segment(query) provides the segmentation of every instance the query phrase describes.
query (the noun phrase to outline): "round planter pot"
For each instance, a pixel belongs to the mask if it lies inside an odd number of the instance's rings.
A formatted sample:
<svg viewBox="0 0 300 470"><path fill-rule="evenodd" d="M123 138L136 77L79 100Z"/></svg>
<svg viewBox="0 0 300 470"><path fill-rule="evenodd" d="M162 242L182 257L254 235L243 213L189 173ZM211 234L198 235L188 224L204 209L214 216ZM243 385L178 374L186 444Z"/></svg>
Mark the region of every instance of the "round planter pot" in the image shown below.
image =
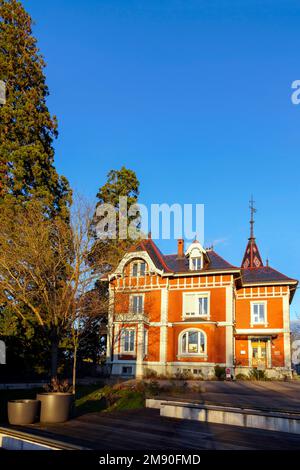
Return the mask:
<svg viewBox="0 0 300 470"><path fill-rule="evenodd" d="M32 424L38 420L39 411L40 407L40 402L37 400L29 400L26 399L22 400L12 400L8 402L8 419L10 424L17 425L23 425Z"/></svg>
<svg viewBox="0 0 300 470"><path fill-rule="evenodd" d="M61 393L45 393L37 394L37 398L41 403L41 408L40 421L47 423L59 423L67 421L70 417L71 410L73 401L73 393Z"/></svg>

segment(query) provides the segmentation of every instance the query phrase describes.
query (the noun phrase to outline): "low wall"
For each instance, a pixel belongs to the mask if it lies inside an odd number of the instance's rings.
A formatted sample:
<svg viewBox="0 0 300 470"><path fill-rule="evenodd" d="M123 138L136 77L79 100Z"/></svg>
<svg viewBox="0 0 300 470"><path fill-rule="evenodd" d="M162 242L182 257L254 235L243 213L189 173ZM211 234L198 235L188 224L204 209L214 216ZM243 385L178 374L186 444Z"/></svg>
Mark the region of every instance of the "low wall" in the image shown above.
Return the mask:
<svg viewBox="0 0 300 470"><path fill-rule="evenodd" d="M220 406L204 405L171 401L167 401L151 399L146 401L146 407L153 408L159 408L161 416L181 419L196 420L196 421L245 427L263 429L271 431L277 431L295 434L300 434L300 415L289 413L272 412L238 408Z"/></svg>
<svg viewBox="0 0 300 470"><path fill-rule="evenodd" d="M7 427L0 427L0 449L9 450L90 450L83 447L59 441L55 439L47 438L26 432L20 431Z"/></svg>

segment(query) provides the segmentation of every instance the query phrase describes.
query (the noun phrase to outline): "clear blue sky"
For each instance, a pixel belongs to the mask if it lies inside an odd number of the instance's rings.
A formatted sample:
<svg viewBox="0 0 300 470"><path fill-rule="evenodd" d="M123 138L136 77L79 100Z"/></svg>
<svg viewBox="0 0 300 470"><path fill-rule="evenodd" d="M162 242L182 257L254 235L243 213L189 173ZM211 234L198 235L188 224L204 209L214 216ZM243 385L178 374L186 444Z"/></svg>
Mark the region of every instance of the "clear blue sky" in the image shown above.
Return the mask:
<svg viewBox="0 0 300 470"><path fill-rule="evenodd" d="M47 63L46 75L51 94L48 102L52 112L58 116L60 134L56 146L56 165L59 171L67 176L74 188L92 198L103 183L109 170L124 165L135 170L141 183L140 201L144 203L205 203L205 244L218 240L215 249L231 263L240 264L249 232L248 200L252 192L258 208L255 231L263 260L268 256L272 266L290 276L300 278L300 220L298 215L300 194L300 106L291 105L291 82L300 78L300 1L276 0L213 1L173 0L130 1L122 0L25 0L24 5L36 22L34 31ZM175 251L175 242L162 241L159 245L164 252ZM291 314L300 313L300 295L296 295Z"/></svg>

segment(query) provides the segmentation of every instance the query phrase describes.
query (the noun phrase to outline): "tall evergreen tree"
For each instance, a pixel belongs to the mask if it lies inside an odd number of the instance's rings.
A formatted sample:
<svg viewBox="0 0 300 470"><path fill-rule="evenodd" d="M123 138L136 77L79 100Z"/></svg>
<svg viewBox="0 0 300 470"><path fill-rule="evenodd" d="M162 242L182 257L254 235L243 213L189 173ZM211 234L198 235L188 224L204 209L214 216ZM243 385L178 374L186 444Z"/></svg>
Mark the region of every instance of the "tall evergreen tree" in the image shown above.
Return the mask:
<svg viewBox="0 0 300 470"><path fill-rule="evenodd" d="M119 200L120 196L127 196L127 209L138 203L139 189L139 181L134 171L123 166L120 170L112 170L108 173L106 183L100 187L97 196L97 206L104 204L111 204L114 208L118 217L120 211ZM116 239L99 239L97 233L96 229L99 219L95 213L94 219L95 237L95 245L93 251L93 258L98 257L98 267L100 272L106 272L111 270L118 262L122 257L124 253L136 240L131 239L129 232L126 239L119 239L119 226L117 217L116 231ZM127 218L127 230L130 223L135 223L138 232L140 228L140 217L136 214Z"/></svg>
<svg viewBox="0 0 300 470"><path fill-rule="evenodd" d="M0 0L0 79L6 83L6 103L0 107L0 203L6 203L13 202L22 204L27 201L35 198L43 202L44 209L50 216L59 214L64 218L68 218L71 193L66 177L59 176L54 166L54 156L53 141L57 136L57 122L55 116L51 116L47 107L46 100L49 93L45 80L44 71L45 63L39 51L36 40L32 34L32 19L18 0Z"/></svg>

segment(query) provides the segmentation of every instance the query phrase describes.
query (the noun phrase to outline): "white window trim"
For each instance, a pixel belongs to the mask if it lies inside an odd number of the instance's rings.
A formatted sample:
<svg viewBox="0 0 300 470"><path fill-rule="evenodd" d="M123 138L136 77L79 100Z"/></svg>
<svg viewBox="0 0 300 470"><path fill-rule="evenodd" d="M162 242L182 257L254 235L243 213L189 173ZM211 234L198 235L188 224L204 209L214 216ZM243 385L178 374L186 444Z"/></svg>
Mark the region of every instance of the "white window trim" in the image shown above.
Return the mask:
<svg viewBox="0 0 300 470"><path fill-rule="evenodd" d="M147 262L143 260L133 260L131 264L131 268L130 271L131 277L137 278L138 277L145 277L141 275L141 264L145 264L145 275L146 275L148 270L147 267ZM133 273L133 267L136 263L138 266L137 270L137 274L136 277Z"/></svg>
<svg viewBox="0 0 300 470"><path fill-rule="evenodd" d="M130 327L120 328L120 354L123 355L136 355L136 328ZM129 331L127 330L134 331L134 350L132 351L126 351L124 350L124 346L123 331Z"/></svg>
<svg viewBox="0 0 300 470"><path fill-rule="evenodd" d="M149 330L145 328L144 330L143 345L144 351L142 352L144 352L143 356L146 357L148 354L148 342Z"/></svg>
<svg viewBox="0 0 300 470"><path fill-rule="evenodd" d="M183 307L182 314L182 319L185 320L189 320L194 318L210 320L210 291L203 292L199 291L201 292L183 292L182 307ZM186 315L186 300L187 296L192 296L192 295L200 297L207 297L208 300L207 305L208 313L205 315L196 315L194 316L190 315Z"/></svg>
<svg viewBox="0 0 300 470"><path fill-rule="evenodd" d="M179 353L177 357L196 357L207 358L207 334L202 330L198 328L188 328L184 330L178 335L178 351ZM195 353L183 352L182 347L182 338L184 334L188 333L189 332L193 332L202 333L204 336L204 352Z"/></svg>
<svg viewBox="0 0 300 470"><path fill-rule="evenodd" d="M194 256L190 256L190 267L189 265L190 270L195 271L201 270L203 267L203 258L202 254L201 254ZM200 268L198 269L194 269L193 264L193 260L196 259L200 259Z"/></svg>
<svg viewBox="0 0 300 470"><path fill-rule="evenodd" d="M250 324L251 328L261 325L264 325L266 328L268 325L267 306L267 301L262 300L259 300L255 301L251 301L250 304ZM258 305L256 304L264 304L265 316L264 322L254 322L254 305Z"/></svg>
<svg viewBox="0 0 300 470"><path fill-rule="evenodd" d="M133 315L142 315L144 314L145 298L145 294L143 293L139 293L141 294L132 294L130 295L129 306L129 313ZM142 312L134 312L133 307L133 298L135 297L142 297Z"/></svg>

